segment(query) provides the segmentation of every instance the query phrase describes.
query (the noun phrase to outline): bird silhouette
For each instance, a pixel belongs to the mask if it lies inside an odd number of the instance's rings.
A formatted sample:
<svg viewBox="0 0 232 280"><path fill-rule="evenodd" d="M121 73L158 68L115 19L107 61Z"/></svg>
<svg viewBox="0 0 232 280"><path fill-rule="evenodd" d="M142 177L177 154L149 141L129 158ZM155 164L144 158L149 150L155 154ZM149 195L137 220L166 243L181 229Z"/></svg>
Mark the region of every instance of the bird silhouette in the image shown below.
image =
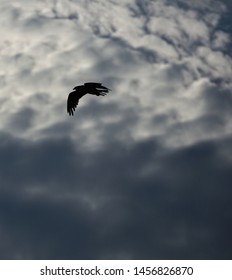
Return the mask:
<svg viewBox="0 0 232 280"><path fill-rule="evenodd" d="M101 83L88 82L83 85L77 86L72 89L75 91L70 92L67 101L67 111L70 116L73 115L76 108L79 102L79 99L85 95L88 94L90 94L98 96L104 96L111 90L106 87L102 86Z"/></svg>

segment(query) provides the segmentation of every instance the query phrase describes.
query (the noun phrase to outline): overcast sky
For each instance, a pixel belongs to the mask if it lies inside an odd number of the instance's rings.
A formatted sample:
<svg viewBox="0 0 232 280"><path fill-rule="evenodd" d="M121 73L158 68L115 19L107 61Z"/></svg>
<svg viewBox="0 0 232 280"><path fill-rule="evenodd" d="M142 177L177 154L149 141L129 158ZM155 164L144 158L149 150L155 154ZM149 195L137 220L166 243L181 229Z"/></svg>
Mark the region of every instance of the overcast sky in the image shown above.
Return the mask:
<svg viewBox="0 0 232 280"><path fill-rule="evenodd" d="M232 259L232 253L232 93L232 27L231 18L232 6L230 1L204 0L121 0L30 0L10 1L0 0L0 86L0 259ZM88 95L81 99L75 114L71 118L66 111L66 99L73 87L85 82L99 82L113 90L106 97L99 97Z"/></svg>

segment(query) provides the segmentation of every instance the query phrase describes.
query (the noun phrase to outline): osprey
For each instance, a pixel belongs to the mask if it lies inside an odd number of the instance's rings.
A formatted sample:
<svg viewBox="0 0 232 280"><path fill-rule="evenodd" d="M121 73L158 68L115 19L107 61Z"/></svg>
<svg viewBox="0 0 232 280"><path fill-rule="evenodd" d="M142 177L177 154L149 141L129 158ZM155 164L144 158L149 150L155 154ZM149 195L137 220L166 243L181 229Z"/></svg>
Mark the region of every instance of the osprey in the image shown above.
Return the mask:
<svg viewBox="0 0 232 280"><path fill-rule="evenodd" d="M98 96L104 96L111 90L106 87L102 86L101 83L97 83L89 82L90 83L86 83L83 85L77 86L72 89L75 91L70 92L67 101L67 111L69 115L73 115L77 105L78 105L79 101L80 98L88 93L89 94L95 95Z"/></svg>

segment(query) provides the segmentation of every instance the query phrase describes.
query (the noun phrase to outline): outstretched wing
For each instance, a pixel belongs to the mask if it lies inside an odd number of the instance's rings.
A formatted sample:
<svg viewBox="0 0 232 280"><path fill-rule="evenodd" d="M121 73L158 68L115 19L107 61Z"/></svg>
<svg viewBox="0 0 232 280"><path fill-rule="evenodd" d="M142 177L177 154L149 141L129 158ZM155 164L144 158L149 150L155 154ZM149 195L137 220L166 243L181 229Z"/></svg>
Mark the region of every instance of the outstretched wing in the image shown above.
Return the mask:
<svg viewBox="0 0 232 280"><path fill-rule="evenodd" d="M79 100L82 96L86 94L85 92L80 92L74 91L70 93L69 94L67 102L67 111L69 115L73 115L76 108L79 102Z"/></svg>
<svg viewBox="0 0 232 280"><path fill-rule="evenodd" d="M102 85L101 83L87 82L89 83L85 83L84 86L88 87L86 88L92 87L90 88L94 88L98 90L106 91L107 92L112 90L110 89L109 89L106 87L102 86Z"/></svg>

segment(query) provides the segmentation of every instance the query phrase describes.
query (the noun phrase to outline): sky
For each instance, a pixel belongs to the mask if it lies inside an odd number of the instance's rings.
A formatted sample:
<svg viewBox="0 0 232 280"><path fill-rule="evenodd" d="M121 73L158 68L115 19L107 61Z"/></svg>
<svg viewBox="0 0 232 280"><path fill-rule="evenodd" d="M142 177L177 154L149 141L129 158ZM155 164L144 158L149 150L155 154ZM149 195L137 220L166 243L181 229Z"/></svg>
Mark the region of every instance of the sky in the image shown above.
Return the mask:
<svg viewBox="0 0 232 280"><path fill-rule="evenodd" d="M171 0L30 0L10 1L0 0L0 87L0 259L232 259L232 253L232 64L232 23L231 19L232 7L230 0ZM86 82L99 82L113 90L104 97L87 95L81 99L74 116L70 117L66 110L67 97L72 88Z"/></svg>

